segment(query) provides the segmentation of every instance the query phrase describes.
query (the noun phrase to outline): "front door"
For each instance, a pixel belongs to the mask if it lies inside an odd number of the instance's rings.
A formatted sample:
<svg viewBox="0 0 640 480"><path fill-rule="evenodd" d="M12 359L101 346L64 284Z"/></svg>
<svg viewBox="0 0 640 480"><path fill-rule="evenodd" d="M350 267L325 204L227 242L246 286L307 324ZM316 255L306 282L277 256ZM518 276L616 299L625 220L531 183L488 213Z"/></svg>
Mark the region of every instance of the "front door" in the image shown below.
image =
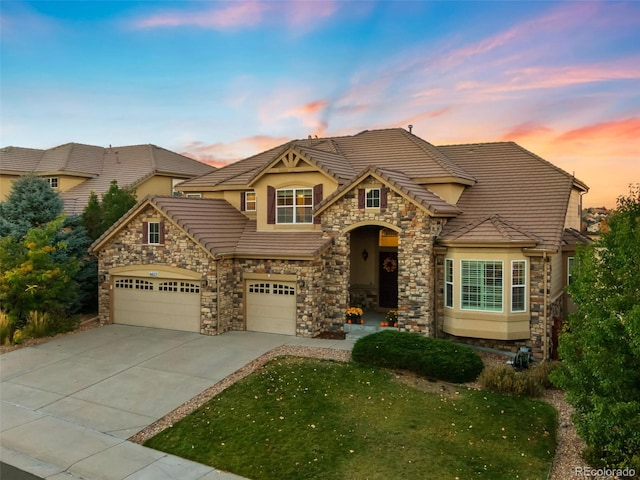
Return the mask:
<svg viewBox="0 0 640 480"><path fill-rule="evenodd" d="M398 257L397 252L380 252L379 257L379 306L386 308L397 308L398 304Z"/></svg>

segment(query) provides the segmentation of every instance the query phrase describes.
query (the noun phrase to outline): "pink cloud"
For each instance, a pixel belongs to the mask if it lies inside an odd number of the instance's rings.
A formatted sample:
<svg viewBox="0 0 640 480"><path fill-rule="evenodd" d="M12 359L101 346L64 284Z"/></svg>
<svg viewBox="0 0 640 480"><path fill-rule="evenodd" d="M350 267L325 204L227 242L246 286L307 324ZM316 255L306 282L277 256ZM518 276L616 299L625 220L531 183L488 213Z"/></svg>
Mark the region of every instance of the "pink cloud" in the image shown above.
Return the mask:
<svg viewBox="0 0 640 480"><path fill-rule="evenodd" d="M507 141L517 141L520 139L528 137L540 137L548 134L552 132L552 129L543 125L532 122L525 122L515 126L502 136L502 140Z"/></svg>
<svg viewBox="0 0 640 480"><path fill-rule="evenodd" d="M631 154L636 154L640 159L640 117L633 117L625 119L598 123L565 132L556 139L557 144L573 144L585 142L591 144L600 144L609 149L623 150Z"/></svg>
<svg viewBox="0 0 640 480"><path fill-rule="evenodd" d="M214 166L220 167L234 162L285 143L291 139L288 138L257 135L244 138L228 143L223 142L211 144L206 144L198 141L187 144L184 148L183 155L199 160Z"/></svg>
<svg viewBox="0 0 640 480"><path fill-rule="evenodd" d="M260 23L267 8L266 4L255 1L243 1L232 3L220 3L215 5L223 5L223 8L217 8L206 11L193 11L189 12L179 11L170 11L149 16L135 21L134 26L142 29L164 27L195 26L216 29L227 29L239 27L249 27Z"/></svg>
<svg viewBox="0 0 640 480"><path fill-rule="evenodd" d="M153 28L193 26L217 30L224 30L253 27L265 23L284 23L292 27L303 27L308 28L315 25L319 19L328 18L334 15L338 9L338 4L331 0L316 2L282 1L278 2L259 0L243 0L232 2L215 2L213 7L207 9L187 12L178 10L167 11L140 18L133 22L134 28L145 29Z"/></svg>

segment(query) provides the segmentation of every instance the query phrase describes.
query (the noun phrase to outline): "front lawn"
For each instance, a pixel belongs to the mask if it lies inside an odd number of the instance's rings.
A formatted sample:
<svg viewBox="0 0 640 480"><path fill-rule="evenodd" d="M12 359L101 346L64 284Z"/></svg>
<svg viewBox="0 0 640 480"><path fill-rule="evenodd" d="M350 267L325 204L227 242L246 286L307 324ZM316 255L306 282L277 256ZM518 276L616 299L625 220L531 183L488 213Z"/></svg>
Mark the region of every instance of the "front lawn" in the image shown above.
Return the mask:
<svg viewBox="0 0 640 480"><path fill-rule="evenodd" d="M556 411L546 403L461 388L458 392L443 394L425 392L394 381L392 373L382 369L349 363L281 356L232 386L190 415L146 442L147 446L253 479L408 479L423 478L546 479L555 449Z"/></svg>

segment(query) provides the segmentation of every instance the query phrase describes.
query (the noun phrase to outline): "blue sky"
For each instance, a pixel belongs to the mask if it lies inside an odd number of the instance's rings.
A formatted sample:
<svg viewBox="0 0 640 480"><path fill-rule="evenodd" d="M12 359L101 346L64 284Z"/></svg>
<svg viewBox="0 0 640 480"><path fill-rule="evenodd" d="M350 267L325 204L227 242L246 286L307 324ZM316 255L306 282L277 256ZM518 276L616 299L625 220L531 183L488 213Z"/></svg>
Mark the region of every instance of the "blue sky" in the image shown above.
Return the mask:
<svg viewBox="0 0 640 480"><path fill-rule="evenodd" d="M434 144L513 140L591 185L584 205L614 207L616 196L627 193L629 182L640 182L640 2L481 2L247 1L225 2L193 1L112 1L24 2L0 0L0 144L44 149L71 141L103 146L151 143L215 164L234 161L294 138L354 134L365 129L414 126L413 132Z"/></svg>

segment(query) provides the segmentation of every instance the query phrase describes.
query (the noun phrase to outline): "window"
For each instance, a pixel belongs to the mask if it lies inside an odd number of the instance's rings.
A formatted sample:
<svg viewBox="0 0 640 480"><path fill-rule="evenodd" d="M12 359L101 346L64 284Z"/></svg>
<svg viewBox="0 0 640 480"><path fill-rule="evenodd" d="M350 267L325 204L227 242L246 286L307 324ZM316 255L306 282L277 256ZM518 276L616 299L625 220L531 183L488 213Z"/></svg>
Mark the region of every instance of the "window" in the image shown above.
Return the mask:
<svg viewBox="0 0 640 480"><path fill-rule="evenodd" d="M249 192L244 192L244 211L256 211L256 195L255 191L247 191Z"/></svg>
<svg viewBox="0 0 640 480"><path fill-rule="evenodd" d="M148 222L148 244L160 244L160 222Z"/></svg>
<svg viewBox="0 0 640 480"><path fill-rule="evenodd" d="M276 220L278 224L308 224L313 222L313 190L310 188L302 188L300 189L287 189L277 190L276 195Z"/></svg>
<svg viewBox="0 0 640 480"><path fill-rule="evenodd" d="M568 257L567 262L567 285L571 285L572 281L572 276L574 265L574 257Z"/></svg>
<svg viewBox="0 0 640 480"><path fill-rule="evenodd" d="M511 280L511 287L512 291L511 300L511 312L526 312L526 261L522 260L522 261L512 261Z"/></svg>
<svg viewBox="0 0 640 480"><path fill-rule="evenodd" d="M453 275L454 277L453 268L453 259L445 259L445 266L444 264L445 272L445 306L449 308L454 308L454 303L453 296L454 298L453 287Z"/></svg>
<svg viewBox="0 0 640 480"><path fill-rule="evenodd" d="M59 185L58 182L59 179L56 177L48 177L50 178L46 178L46 180L50 187L56 189L54 188L58 188Z"/></svg>
<svg viewBox="0 0 640 480"><path fill-rule="evenodd" d="M461 265L461 308L468 310L493 311L498 312L502 311L503 281L503 264L499 261L490 261L462 260Z"/></svg>
<svg viewBox="0 0 640 480"><path fill-rule="evenodd" d="M370 189L366 189L366 199L365 208L380 208L380 188L372 188Z"/></svg>
<svg viewBox="0 0 640 480"><path fill-rule="evenodd" d="M184 181L184 179L178 179L174 178L173 180L172 178L172 196L177 196L179 197L183 195L182 192L176 190L175 187L180 183Z"/></svg>
<svg viewBox="0 0 640 480"><path fill-rule="evenodd" d="M202 198L202 194L200 193L187 193L185 196L188 198Z"/></svg>

